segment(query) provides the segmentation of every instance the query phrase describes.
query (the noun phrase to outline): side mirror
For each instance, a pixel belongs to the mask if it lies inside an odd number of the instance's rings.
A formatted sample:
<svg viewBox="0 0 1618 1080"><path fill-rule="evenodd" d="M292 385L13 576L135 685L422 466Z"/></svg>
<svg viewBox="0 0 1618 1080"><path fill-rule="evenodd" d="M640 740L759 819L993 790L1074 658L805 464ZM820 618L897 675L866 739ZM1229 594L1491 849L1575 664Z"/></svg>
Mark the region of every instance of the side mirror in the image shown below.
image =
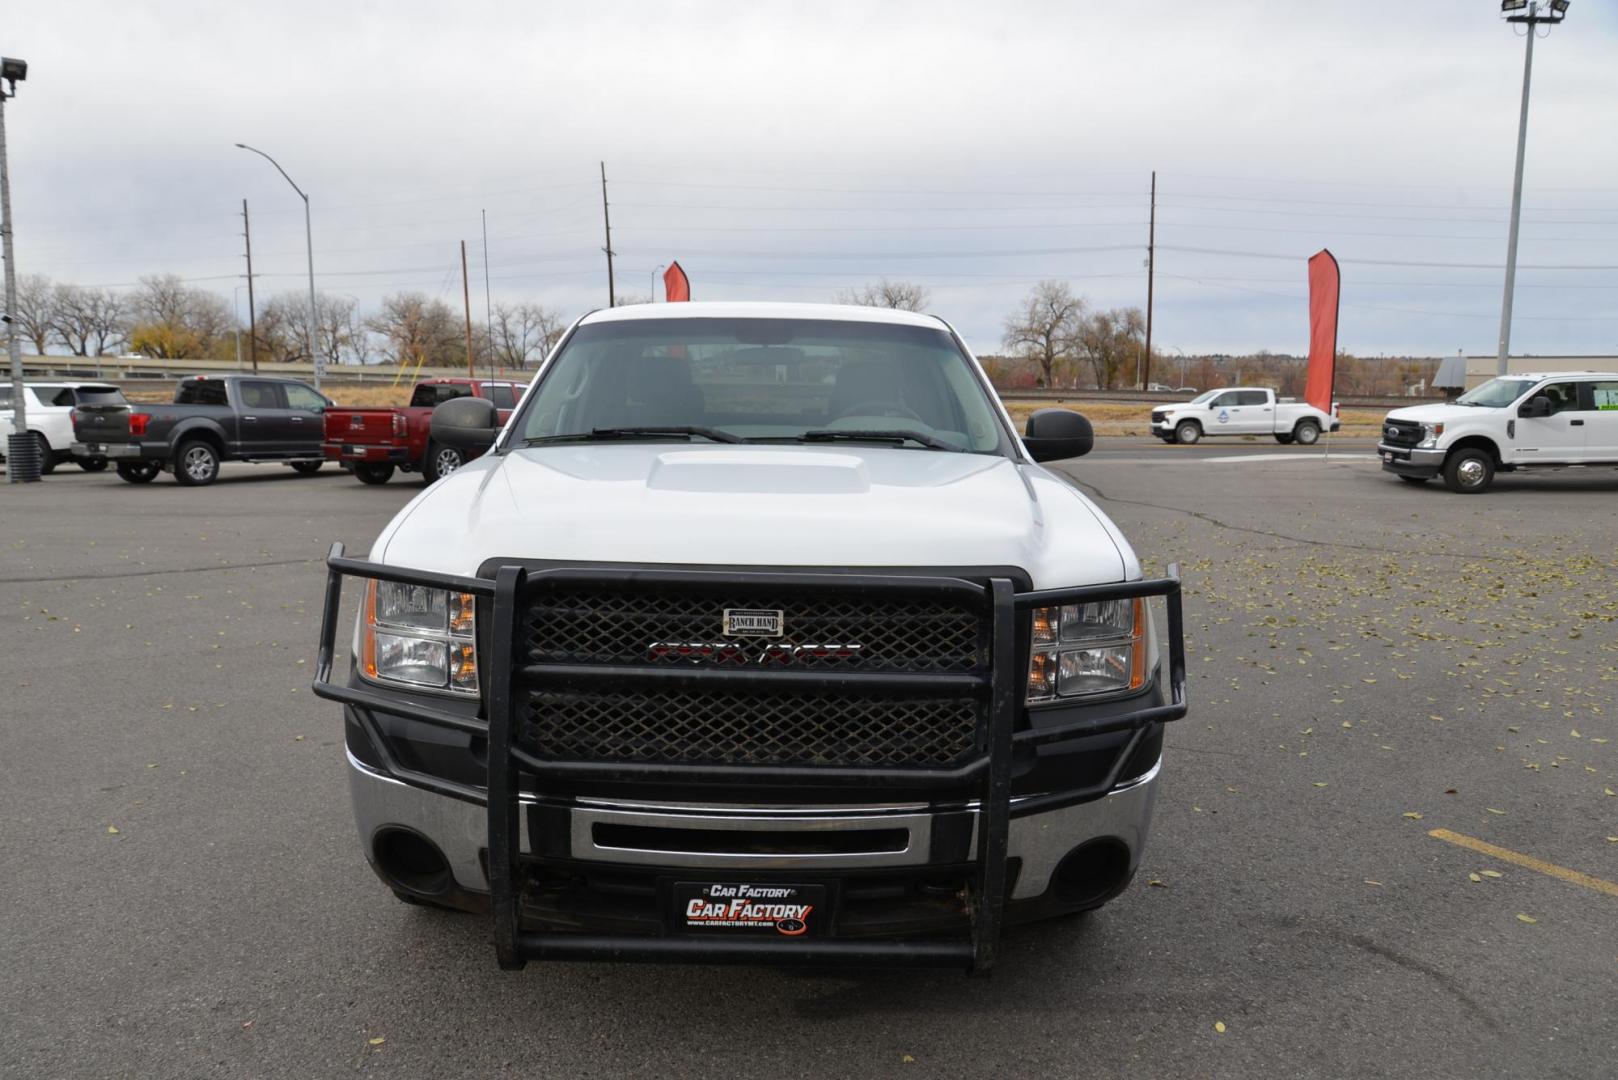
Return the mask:
<svg viewBox="0 0 1618 1080"><path fill-rule="evenodd" d="M457 449L483 452L492 447L501 427L497 411L492 401L475 397L462 397L445 402L434 408L430 418L430 434L434 441Z"/></svg>
<svg viewBox="0 0 1618 1080"><path fill-rule="evenodd" d="M1048 408L1035 411L1028 417L1023 443L1036 463L1084 456L1094 447L1093 425L1081 414L1068 409Z"/></svg>
<svg viewBox="0 0 1618 1080"><path fill-rule="evenodd" d="M1528 418L1542 418L1552 415L1552 405L1548 397L1542 396L1536 396L1518 408L1518 416Z"/></svg>

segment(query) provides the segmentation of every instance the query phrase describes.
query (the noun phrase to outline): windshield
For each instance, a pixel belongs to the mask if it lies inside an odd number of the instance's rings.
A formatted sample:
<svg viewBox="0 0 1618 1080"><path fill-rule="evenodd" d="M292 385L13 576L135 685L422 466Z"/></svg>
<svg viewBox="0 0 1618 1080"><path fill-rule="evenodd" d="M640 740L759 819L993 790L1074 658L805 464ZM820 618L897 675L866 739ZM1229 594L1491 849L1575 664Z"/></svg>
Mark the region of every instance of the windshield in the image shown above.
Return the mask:
<svg viewBox="0 0 1618 1080"><path fill-rule="evenodd" d="M1008 443L985 389L952 336L943 329L858 321L746 318L673 318L604 322L579 326L547 370L513 429L516 442L538 443L597 437L764 442L868 441L908 448L1004 453Z"/></svg>
<svg viewBox="0 0 1618 1080"><path fill-rule="evenodd" d="M1223 391L1215 389L1203 392L1191 400L1188 404L1200 404L1205 403Z"/></svg>
<svg viewBox="0 0 1618 1080"><path fill-rule="evenodd" d="M1495 378L1460 396L1456 401L1458 405L1498 408L1504 408L1516 400L1531 387L1536 384L1537 380L1514 378Z"/></svg>

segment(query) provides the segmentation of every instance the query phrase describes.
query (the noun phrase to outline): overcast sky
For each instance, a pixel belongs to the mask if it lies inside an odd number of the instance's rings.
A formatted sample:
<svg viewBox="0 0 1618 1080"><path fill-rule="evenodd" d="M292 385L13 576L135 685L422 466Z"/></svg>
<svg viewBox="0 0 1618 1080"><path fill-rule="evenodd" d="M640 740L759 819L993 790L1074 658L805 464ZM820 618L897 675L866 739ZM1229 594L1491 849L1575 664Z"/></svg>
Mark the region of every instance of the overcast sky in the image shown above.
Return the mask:
<svg viewBox="0 0 1618 1080"><path fill-rule="evenodd" d="M18 270L86 284L117 284L168 271L228 294L241 282L240 203L250 200L260 295L303 287L302 203L267 162L232 146L240 140L268 150L312 197L316 284L368 304L403 288L460 300L458 241L469 241L475 318L483 313L481 211L486 210L494 299L536 299L573 316L606 303L598 162L606 161L620 291L648 293L654 267L678 257L698 299L821 299L882 276L919 282L977 350L994 349L1006 314L1039 278L1063 278L1098 306L1143 305L1150 170L1159 171L1154 343L1164 351L1306 351L1305 258L1329 246L1343 263L1342 348L1366 355L1495 351L1524 43L1490 0L1043 3L631 2L428 3L8 0L0 51L29 61L29 76L7 108ZM1513 352L1618 354L1618 14L1609 0L1574 0L1567 22L1537 44Z"/></svg>

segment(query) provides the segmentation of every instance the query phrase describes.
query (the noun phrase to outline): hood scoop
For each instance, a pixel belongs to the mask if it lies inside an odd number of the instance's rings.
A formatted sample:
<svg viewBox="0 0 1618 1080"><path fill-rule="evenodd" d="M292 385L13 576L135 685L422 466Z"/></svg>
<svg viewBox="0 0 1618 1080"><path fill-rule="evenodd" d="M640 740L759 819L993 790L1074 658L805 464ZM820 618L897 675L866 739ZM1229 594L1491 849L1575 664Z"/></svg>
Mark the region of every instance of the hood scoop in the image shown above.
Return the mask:
<svg viewBox="0 0 1618 1080"><path fill-rule="evenodd" d="M713 493L808 495L865 493L871 487L864 460L850 454L721 449L698 451L677 451L660 454L651 463L646 486L653 490Z"/></svg>

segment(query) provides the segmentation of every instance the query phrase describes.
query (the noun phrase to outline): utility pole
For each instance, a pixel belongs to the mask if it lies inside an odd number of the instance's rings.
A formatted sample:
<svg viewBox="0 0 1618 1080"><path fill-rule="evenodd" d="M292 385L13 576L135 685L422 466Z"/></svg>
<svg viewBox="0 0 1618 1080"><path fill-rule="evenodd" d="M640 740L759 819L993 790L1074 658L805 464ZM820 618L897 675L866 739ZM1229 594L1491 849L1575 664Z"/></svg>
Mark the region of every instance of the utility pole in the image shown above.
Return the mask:
<svg viewBox="0 0 1618 1080"><path fill-rule="evenodd" d="M0 58L0 80L10 83L9 93L0 86L0 243L4 258L5 322L12 385L13 431L7 446L7 483L36 482L41 478L42 464L28 432L21 349L20 329L15 317L16 301L15 259L5 127L5 102L16 95L16 81L26 78L27 63L11 58Z"/></svg>
<svg viewBox="0 0 1618 1080"><path fill-rule="evenodd" d="M1156 175L1153 169L1151 179L1151 196L1149 226L1148 261L1148 300L1146 312L1144 372L1137 380L1143 390L1149 385L1151 371L1152 345L1153 295L1155 264L1155 201Z"/></svg>
<svg viewBox="0 0 1618 1080"><path fill-rule="evenodd" d="M256 320L251 253L250 228L247 199L243 198L244 235L247 276L247 289L249 297L249 353L254 374L258 374L258 358L256 334ZM238 365L240 360L238 343Z"/></svg>
<svg viewBox="0 0 1618 1080"><path fill-rule="evenodd" d="M604 249L607 259L607 267L609 290L609 307L616 307L613 268L613 253L611 241L610 220L607 195L607 184L603 160L601 164L601 174L605 235L606 245Z"/></svg>
<svg viewBox="0 0 1618 1080"><path fill-rule="evenodd" d="M489 371L492 379L495 374L496 352L492 330L492 305L489 269L486 210L480 210L482 221L483 259L485 279L486 303L485 311L486 321L486 333L490 350L490 366Z"/></svg>
<svg viewBox="0 0 1618 1080"><path fill-rule="evenodd" d="M1525 59L1515 163L1514 184L1508 239L1507 259L1497 357L1497 375L1507 375L1508 367L1518 241L1534 42L1539 24L1556 25L1562 21L1569 6L1569 0L1551 0L1547 5L1535 0L1525 3L1521 0L1504 0L1502 10L1508 13L1505 21L1526 26ZM1527 14L1508 14L1526 7Z"/></svg>
<svg viewBox="0 0 1618 1080"><path fill-rule="evenodd" d="M476 375L474 361L467 267L466 245L464 240L461 240L461 257L463 273L463 300L465 307L465 325L468 377L474 379Z"/></svg>

